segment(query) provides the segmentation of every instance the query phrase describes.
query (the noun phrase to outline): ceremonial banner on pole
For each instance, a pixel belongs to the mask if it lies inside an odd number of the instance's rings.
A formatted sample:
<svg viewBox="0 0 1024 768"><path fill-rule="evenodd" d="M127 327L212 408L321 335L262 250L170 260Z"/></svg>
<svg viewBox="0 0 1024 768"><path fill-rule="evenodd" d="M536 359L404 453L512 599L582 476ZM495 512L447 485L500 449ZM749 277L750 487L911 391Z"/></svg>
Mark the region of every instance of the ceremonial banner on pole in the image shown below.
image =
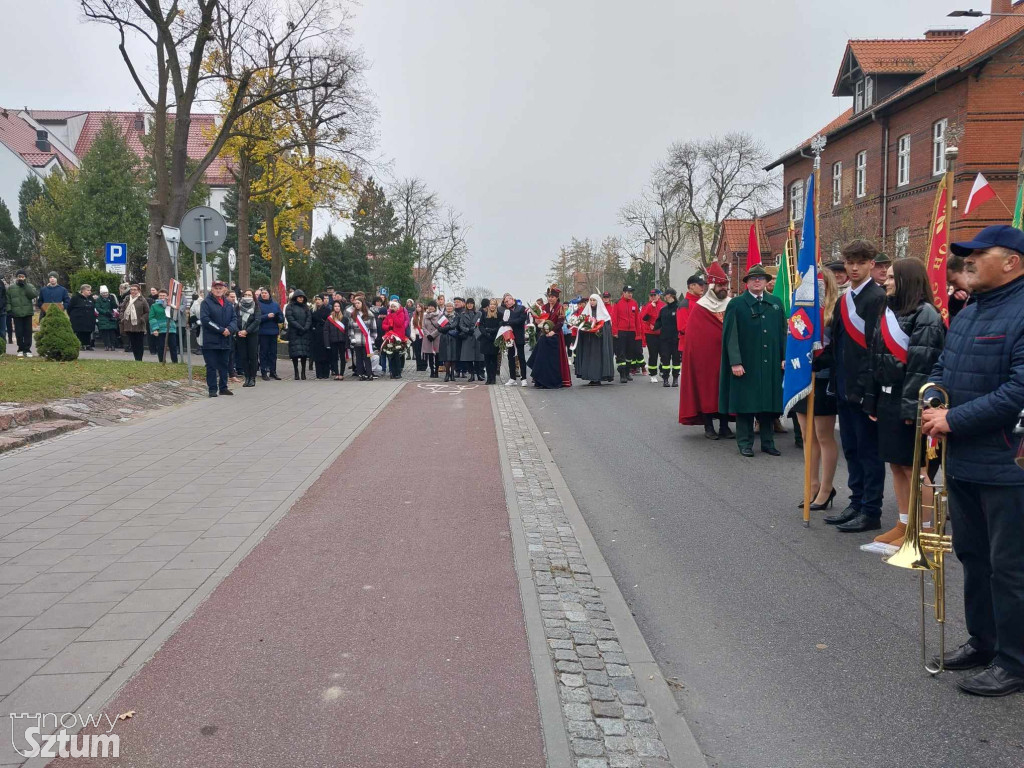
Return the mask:
<svg viewBox="0 0 1024 768"><path fill-rule="evenodd" d="M283 311L284 308L288 300L287 292L286 271L285 265L282 263L282 267L280 279L278 287L279 299L279 303Z"/></svg>
<svg viewBox="0 0 1024 768"><path fill-rule="evenodd" d="M757 232L757 222L755 218L754 222L751 226L748 239L748 247L746 268L748 272L754 266L762 263L759 240Z"/></svg>
<svg viewBox="0 0 1024 768"><path fill-rule="evenodd" d="M786 343L786 355L783 388L784 415L788 414L798 401L810 393L813 385L812 361L815 349L820 349L822 337L820 303L817 276L817 245L815 211L815 176L811 175L807 185L806 211L803 222L803 232L797 264L796 279L789 318L789 331Z"/></svg>
<svg viewBox="0 0 1024 768"><path fill-rule="evenodd" d="M928 251L927 271L933 294L935 304L947 327L949 323L948 296L946 272L947 255L949 247L948 196L947 174L939 183L932 221Z"/></svg>
<svg viewBox="0 0 1024 768"><path fill-rule="evenodd" d="M782 302L784 314L788 317L791 311L792 289L792 284L790 278L791 263L790 246L790 241L787 239L784 246L784 250L778 268L778 272L773 290L773 294Z"/></svg>

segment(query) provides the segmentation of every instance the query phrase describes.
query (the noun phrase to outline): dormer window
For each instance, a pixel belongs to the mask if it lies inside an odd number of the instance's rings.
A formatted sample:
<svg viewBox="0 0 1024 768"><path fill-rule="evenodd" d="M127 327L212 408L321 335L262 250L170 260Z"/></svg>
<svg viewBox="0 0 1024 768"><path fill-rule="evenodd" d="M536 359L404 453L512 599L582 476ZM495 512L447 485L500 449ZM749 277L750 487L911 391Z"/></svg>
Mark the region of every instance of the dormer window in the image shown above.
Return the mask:
<svg viewBox="0 0 1024 768"><path fill-rule="evenodd" d="M860 113L864 108L864 100L865 92L864 85L864 80L858 80L855 86L854 107L854 113Z"/></svg>
<svg viewBox="0 0 1024 768"><path fill-rule="evenodd" d="M864 80L865 108L868 108L872 106L874 102L874 84L873 77L868 76Z"/></svg>
<svg viewBox="0 0 1024 768"><path fill-rule="evenodd" d="M860 79L855 83L854 90L854 112L859 113L873 105L874 101L874 82L873 77L868 76Z"/></svg>

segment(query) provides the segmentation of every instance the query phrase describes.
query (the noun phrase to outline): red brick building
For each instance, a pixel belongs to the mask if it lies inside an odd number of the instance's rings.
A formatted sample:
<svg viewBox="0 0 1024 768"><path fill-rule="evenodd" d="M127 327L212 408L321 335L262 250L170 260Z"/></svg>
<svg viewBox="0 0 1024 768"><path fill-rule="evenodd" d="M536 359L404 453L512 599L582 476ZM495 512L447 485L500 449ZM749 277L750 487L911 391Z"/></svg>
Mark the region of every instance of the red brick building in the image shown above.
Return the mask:
<svg viewBox="0 0 1024 768"><path fill-rule="evenodd" d="M961 240L987 225L1010 222L1015 199L1024 128L1024 1L992 0L992 12L1013 15L991 18L973 30L933 30L918 40L850 40L844 53L832 95L851 100L853 106L819 131L828 140L823 155L819 190L822 258L828 261L844 243L857 236L872 240L893 257L924 256L937 185L946 171L946 146L960 148L955 167L953 236ZM765 218L764 227L772 255L782 252L788 219L802 221L806 178L813 172L809 138L774 162L768 169L783 166L784 209ZM983 173L999 196L962 221L960 216L978 172Z"/></svg>
<svg viewBox="0 0 1024 768"><path fill-rule="evenodd" d="M730 279L731 288L735 294L742 290L741 278L745 272L749 247L750 227L755 222L751 219L725 219L723 223L715 259L722 265ZM785 238L785 222L779 242L778 251L774 250L767 234L768 227L777 219L781 219L782 208L756 221L762 262L766 266L776 264Z"/></svg>

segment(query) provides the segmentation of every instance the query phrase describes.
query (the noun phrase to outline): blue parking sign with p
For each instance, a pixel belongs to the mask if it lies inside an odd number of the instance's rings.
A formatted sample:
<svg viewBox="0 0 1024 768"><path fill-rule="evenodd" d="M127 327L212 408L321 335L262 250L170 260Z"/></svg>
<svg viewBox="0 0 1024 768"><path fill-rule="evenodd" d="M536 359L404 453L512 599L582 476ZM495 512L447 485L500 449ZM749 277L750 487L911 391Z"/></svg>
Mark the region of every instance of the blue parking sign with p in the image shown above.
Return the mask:
<svg viewBox="0 0 1024 768"><path fill-rule="evenodd" d="M105 263L109 265L116 264L127 264L127 247L125 243L106 243L105 258Z"/></svg>

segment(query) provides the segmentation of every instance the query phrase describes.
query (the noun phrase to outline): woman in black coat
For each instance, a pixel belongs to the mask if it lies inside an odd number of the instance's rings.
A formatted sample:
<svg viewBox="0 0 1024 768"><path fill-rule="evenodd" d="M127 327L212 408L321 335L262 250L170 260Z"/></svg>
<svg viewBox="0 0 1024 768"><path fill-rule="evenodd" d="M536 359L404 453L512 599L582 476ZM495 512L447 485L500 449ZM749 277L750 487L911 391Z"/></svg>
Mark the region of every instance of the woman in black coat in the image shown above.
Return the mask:
<svg viewBox="0 0 1024 768"><path fill-rule="evenodd" d="M313 319L312 309L306 304L306 298L303 290L296 290L287 305L285 311L285 316L288 328L288 337L289 355L293 363L295 379L306 380L306 365L312 349L312 342L311 331Z"/></svg>
<svg viewBox="0 0 1024 768"><path fill-rule="evenodd" d="M525 330L528 318L527 308L517 303L511 294L507 293L503 296L501 306L498 311L503 323L511 327L514 335L514 343L507 346L507 352L509 375L508 385L514 384L517 377L517 363L522 386L526 386L527 376L525 346Z"/></svg>
<svg viewBox="0 0 1024 768"><path fill-rule="evenodd" d="M82 348L88 350L93 350L92 336L95 329L97 315L90 285L84 283L78 292L71 297L68 307L68 314L72 328L79 340Z"/></svg>
<svg viewBox="0 0 1024 768"><path fill-rule="evenodd" d="M315 368L316 379L328 379L330 375L330 361L329 348L324 343L324 334L325 324L331 312L331 302L325 297L318 297L316 299L317 304L313 310L312 317L312 324L310 333L311 349L310 356Z"/></svg>
<svg viewBox="0 0 1024 768"><path fill-rule="evenodd" d="M243 387L251 387L255 386L258 358L259 333L261 322L261 313L252 290L246 290L236 306L236 313L239 331L235 339L235 357L238 370L242 372L245 380Z"/></svg>
<svg viewBox="0 0 1024 768"><path fill-rule="evenodd" d="M921 260L909 258L896 261L889 268L886 283L887 304L873 334L871 349L872 397L865 397L870 418L878 423L879 457L890 465L900 518L896 526L874 540L900 547L906 531L911 483L916 482L911 473L916 443L916 421L919 391L926 382L943 349L945 334L944 322L935 307L926 268Z"/></svg>
<svg viewBox="0 0 1024 768"><path fill-rule="evenodd" d="M350 320L341 301L334 301L329 306L333 309L326 317L324 321L321 336L321 343L327 351L329 371L337 381L343 381L346 362L346 350L348 346L349 326Z"/></svg>
<svg viewBox="0 0 1024 768"><path fill-rule="evenodd" d="M483 306L479 326L480 335L478 340L480 352L483 354L486 373L485 385L495 385L499 362L499 351L495 343L498 329L502 326L502 316L497 307L497 300L489 300L485 299L486 305Z"/></svg>

